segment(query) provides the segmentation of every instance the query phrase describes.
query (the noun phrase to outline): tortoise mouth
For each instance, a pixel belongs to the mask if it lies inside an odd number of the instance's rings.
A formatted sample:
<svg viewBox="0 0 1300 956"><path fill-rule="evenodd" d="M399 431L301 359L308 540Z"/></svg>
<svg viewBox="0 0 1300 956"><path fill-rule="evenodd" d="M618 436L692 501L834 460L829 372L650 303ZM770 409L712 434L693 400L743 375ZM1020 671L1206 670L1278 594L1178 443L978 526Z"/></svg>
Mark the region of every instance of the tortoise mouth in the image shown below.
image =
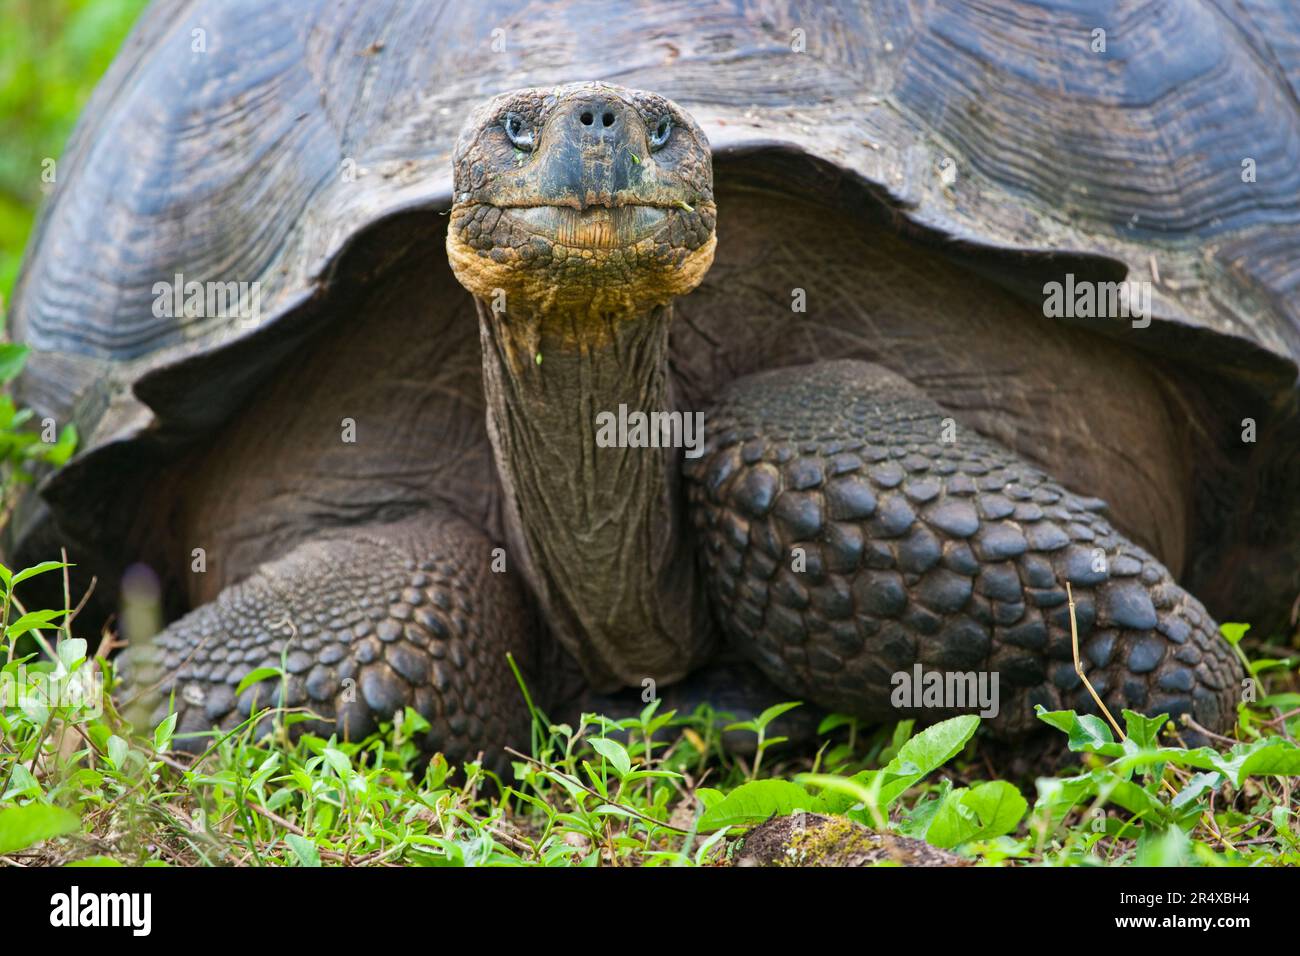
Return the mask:
<svg viewBox="0 0 1300 956"><path fill-rule="evenodd" d="M662 229L668 221L671 210L659 206L640 204L628 204L613 206L591 206L585 209L551 205L501 207L501 212L530 234L567 247L593 249L615 249L632 245Z"/></svg>

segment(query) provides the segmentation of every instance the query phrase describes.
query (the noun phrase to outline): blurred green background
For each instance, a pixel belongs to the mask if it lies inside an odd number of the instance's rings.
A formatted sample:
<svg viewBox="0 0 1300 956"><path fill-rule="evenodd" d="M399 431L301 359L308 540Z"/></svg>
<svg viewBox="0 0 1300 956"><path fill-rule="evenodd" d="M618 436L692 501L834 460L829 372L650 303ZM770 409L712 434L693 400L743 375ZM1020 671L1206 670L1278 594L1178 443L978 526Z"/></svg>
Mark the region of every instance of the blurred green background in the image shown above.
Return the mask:
<svg viewBox="0 0 1300 956"><path fill-rule="evenodd" d="M103 75L147 0L0 0L0 315L4 314L36 212L50 185L42 181L43 160L59 158L80 113L99 78Z"/></svg>

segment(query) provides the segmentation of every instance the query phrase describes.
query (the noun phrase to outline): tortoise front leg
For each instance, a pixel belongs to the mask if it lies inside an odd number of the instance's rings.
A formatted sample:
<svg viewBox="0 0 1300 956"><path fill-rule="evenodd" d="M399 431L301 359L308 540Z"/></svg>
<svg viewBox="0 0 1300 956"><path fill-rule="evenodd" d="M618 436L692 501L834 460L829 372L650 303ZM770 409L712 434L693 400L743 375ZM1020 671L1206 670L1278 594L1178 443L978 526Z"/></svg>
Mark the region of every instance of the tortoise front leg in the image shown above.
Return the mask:
<svg viewBox="0 0 1300 956"><path fill-rule="evenodd" d="M495 763L503 745L527 743L528 713L505 654L527 666L534 628L517 580L505 572L493 573L491 542L482 532L450 513L432 513L389 525L349 530L303 544L281 558L261 565L249 576L167 627L149 645L129 649L119 659L128 697L140 688L154 707L154 722L166 716L169 697L174 690L178 734L231 728L270 702L308 709L323 718L292 727L356 741L409 705L431 722L422 749L442 752L454 763L484 751ZM256 667L280 667L283 656L288 681L271 678L236 692L239 682ZM177 741L180 747L201 750L209 742L202 736Z"/></svg>
<svg viewBox="0 0 1300 956"><path fill-rule="evenodd" d="M1181 589L1158 561L1122 536L1098 513L1103 503L1070 492L996 443L962 427L913 385L883 368L857 361L833 361L772 371L737 380L706 415L706 454L686 464L693 524L701 535L710 591L723 630L779 685L826 708L876 719L920 715L930 720L979 707L911 706L916 665L946 677L953 672L998 679L999 709L992 728L1004 737L1036 727L1033 706L1096 710L1073 665L1065 583L1075 594L1082 659L1090 681L1115 715L1124 707L1149 713L1187 714L1216 732L1233 724L1242 668L1201 603Z"/></svg>

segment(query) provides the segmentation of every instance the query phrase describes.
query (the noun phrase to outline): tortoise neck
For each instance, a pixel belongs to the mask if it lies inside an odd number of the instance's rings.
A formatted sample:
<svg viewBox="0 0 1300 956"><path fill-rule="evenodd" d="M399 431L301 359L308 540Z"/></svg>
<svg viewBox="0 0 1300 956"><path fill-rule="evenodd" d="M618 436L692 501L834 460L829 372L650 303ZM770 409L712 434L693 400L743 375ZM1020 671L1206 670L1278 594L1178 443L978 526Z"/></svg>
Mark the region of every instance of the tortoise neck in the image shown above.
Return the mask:
<svg viewBox="0 0 1300 956"><path fill-rule="evenodd" d="M658 306L634 316L607 316L594 324L590 314L516 315L495 313L478 302L489 431L505 495L504 512L511 553L536 593L551 627L598 690L681 677L706 653L708 620L686 538L679 474L682 454L702 442L699 417L673 408L667 361L671 306Z"/></svg>

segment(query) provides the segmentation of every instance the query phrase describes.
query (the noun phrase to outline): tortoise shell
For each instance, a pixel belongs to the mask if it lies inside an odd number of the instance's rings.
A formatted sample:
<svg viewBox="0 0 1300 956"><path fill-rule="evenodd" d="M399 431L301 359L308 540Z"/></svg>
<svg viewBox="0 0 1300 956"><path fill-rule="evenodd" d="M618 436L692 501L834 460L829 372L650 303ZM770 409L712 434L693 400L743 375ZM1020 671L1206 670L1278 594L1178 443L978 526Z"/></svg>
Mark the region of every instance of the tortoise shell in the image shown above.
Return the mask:
<svg viewBox="0 0 1300 956"><path fill-rule="evenodd" d="M1026 300L1041 304L1043 277L1074 271L1150 282L1152 322L1131 344L1211 369L1258 395L1278 436L1296 435L1296 367L1300 347L1300 9L1261 0L1021 0L1000 4L718 2L655 4L578 0L546 5L512 0L432 5L414 0L310 0L288 5L249 0L159 0L146 11L89 104L58 168L58 184L32 238L12 306L11 335L33 349L19 391L39 415L76 423L83 438L79 453L23 503L9 532L13 549L32 548L52 522L90 551L108 552L141 503L128 476L178 453L224 422L253 388L338 313L340 262L371 230L408 213L438 214L450 206L451 151L464 118L484 99L514 87L605 79L662 93L689 109L710 138L719 182L740 159L762 164L775 188L802 189L812 180L843 182L871 197L901 232L965 259ZM1285 439L1260 452L1252 489L1287 516L1256 536L1295 539L1297 442ZM176 281L256 284L255 316L170 307ZM371 248L361 269L382 266L383 248Z"/></svg>

